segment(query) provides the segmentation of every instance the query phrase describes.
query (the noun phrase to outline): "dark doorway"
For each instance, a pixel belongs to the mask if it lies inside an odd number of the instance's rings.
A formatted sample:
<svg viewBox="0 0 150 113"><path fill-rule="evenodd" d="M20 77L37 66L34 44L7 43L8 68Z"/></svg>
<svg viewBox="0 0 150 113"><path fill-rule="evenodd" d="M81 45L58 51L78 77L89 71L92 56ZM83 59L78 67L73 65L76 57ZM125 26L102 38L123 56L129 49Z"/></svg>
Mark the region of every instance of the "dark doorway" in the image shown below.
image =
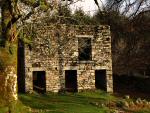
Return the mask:
<svg viewBox="0 0 150 113"><path fill-rule="evenodd" d="M77 71L75 70L66 70L65 73L65 87L68 92L77 92Z"/></svg>
<svg viewBox="0 0 150 113"><path fill-rule="evenodd" d="M95 70L95 85L96 89L101 89L105 91L106 91L106 70Z"/></svg>
<svg viewBox="0 0 150 113"><path fill-rule="evenodd" d="M34 71L33 74L33 90L39 93L45 93L46 91L46 82L45 71Z"/></svg>
<svg viewBox="0 0 150 113"><path fill-rule="evenodd" d="M24 53L24 42L23 41L19 39L18 42L18 61L17 72L17 76L18 90L19 93L25 93L25 68L24 67L25 65L24 56L25 58Z"/></svg>

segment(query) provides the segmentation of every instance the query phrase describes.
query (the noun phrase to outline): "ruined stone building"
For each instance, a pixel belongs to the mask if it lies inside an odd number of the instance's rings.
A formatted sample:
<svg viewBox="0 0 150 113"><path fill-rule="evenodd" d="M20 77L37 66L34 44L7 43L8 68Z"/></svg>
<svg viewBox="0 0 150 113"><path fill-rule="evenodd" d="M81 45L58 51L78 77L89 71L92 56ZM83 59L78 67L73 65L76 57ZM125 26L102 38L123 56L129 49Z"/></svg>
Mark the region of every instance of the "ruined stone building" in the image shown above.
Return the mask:
<svg viewBox="0 0 150 113"><path fill-rule="evenodd" d="M63 25L65 24L59 25L54 24L47 26L35 25L31 25L29 29L23 31L24 33L23 35L32 39L32 43L20 46L19 47L19 59L19 64L20 71L18 75L18 83L19 89L23 89L27 92L34 91L45 93L43 92L51 92L68 91L77 92L83 90L100 89L104 90L108 92L113 92L112 68L111 47L111 42L110 29L108 25L102 26L103 25L97 26L81 25Z"/></svg>

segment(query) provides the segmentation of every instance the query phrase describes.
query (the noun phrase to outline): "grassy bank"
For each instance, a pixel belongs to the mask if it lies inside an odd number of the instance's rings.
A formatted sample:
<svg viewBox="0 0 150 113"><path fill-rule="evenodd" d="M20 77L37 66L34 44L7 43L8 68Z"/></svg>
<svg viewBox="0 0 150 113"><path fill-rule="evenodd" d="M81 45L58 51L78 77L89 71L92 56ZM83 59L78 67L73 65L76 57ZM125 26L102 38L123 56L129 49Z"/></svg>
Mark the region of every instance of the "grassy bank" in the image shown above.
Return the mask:
<svg viewBox="0 0 150 113"><path fill-rule="evenodd" d="M93 91L95 92L86 91L88 92L74 93L55 94L53 93L45 94L43 95L35 93L33 94L19 94L19 100L16 111L13 113L117 113L121 112L126 113L150 113L150 110L146 107L142 107L139 109L132 109L131 105L128 103L131 103L131 101L133 105L133 101L129 99L118 98L107 93L102 91ZM9 109L7 107L0 108L0 113L7 113L5 112ZM132 107L135 108L135 107L136 106ZM140 107L139 105L138 108Z"/></svg>
<svg viewBox="0 0 150 113"><path fill-rule="evenodd" d="M22 104L27 105L34 109L42 109L43 111L43 113L105 113L109 111L109 109L101 104L108 102L106 101L108 101L113 99L114 97L107 94L103 92L101 94L97 92L94 93L90 92L81 92L83 93L73 94L69 93L65 94L51 94L53 93L46 95L37 95L39 94L31 95L20 95L20 100L24 103ZM97 107L95 104L98 103L99 107ZM100 108L99 108L100 106L102 107Z"/></svg>

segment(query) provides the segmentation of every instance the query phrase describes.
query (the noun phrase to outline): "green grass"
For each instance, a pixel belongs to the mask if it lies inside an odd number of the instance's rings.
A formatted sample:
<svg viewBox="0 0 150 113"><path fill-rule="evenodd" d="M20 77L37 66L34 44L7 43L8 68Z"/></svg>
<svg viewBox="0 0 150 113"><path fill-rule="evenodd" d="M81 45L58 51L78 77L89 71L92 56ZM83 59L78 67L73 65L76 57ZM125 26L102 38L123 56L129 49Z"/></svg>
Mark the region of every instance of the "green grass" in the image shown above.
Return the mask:
<svg viewBox="0 0 150 113"><path fill-rule="evenodd" d="M30 107L34 109L42 109L43 112L41 113L108 113L109 111L109 109L105 107L97 107L97 106L93 104L91 104L96 102L100 104L101 104L107 101L110 101L108 100L114 98L108 95L104 96L104 93L101 92L101 93L97 91L98 92L87 92L77 93L57 94L51 93L46 95L32 94L25 95L23 94L19 96L19 98L23 103L25 105Z"/></svg>
<svg viewBox="0 0 150 113"><path fill-rule="evenodd" d="M141 110L133 113L150 113L150 109L144 109L146 110Z"/></svg>
<svg viewBox="0 0 150 113"><path fill-rule="evenodd" d="M12 113L114 113L115 110L118 109L116 106L109 108L108 105L111 104L109 105L115 104L120 101L127 101L127 100L120 98L115 97L105 92L97 90L98 91L86 91L78 93L70 93L58 94L54 93L42 94L32 93L34 94L19 94L19 101L16 106L16 108L14 108ZM150 110L148 109L144 109L136 112L132 111L131 113L150 113ZM0 107L0 113L8 113L8 107ZM122 108L124 107L120 107L119 109L124 111L128 111L128 109L126 110Z"/></svg>

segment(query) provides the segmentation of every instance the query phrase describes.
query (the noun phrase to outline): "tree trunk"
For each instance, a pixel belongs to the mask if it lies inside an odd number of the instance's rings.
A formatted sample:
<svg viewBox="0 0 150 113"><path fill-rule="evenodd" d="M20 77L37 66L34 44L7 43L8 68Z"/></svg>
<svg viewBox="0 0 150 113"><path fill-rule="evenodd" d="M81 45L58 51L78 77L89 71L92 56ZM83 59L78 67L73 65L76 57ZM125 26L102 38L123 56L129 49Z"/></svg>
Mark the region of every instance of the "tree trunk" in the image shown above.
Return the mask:
<svg viewBox="0 0 150 113"><path fill-rule="evenodd" d="M4 2L1 8L2 14L2 37L1 41L3 41L1 46L0 49L0 84L0 99L4 101L5 103L6 104L10 106L10 104L14 103L18 98L17 95L17 37L16 24L12 21L14 18L13 14L13 10L11 6L13 4L10 4L10 0L4 0Z"/></svg>

